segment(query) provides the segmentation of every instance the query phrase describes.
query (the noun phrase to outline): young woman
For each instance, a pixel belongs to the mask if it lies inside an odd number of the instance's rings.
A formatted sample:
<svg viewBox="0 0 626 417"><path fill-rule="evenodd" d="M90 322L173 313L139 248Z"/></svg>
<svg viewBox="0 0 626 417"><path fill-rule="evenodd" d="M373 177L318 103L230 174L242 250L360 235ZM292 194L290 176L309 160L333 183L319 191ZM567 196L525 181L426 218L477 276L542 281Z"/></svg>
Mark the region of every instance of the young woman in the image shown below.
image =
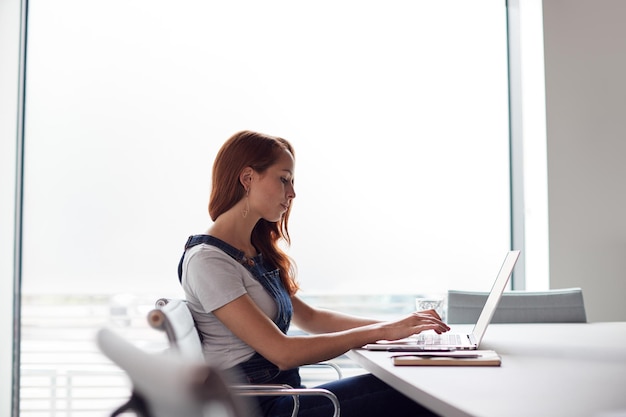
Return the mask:
<svg viewBox="0 0 626 417"><path fill-rule="evenodd" d="M279 246L281 239L289 243L288 222L293 200L296 196L294 188L295 153L290 143L284 139L249 131L243 131L234 135L223 145L214 162L209 210L213 223L205 234L190 236L179 266L179 276L203 343L203 348L208 362L223 369L239 371L250 383L288 384L300 388L299 366L335 358L351 349L382 339L391 340L403 338L427 330L446 332L449 328L433 310L417 312L395 321L382 322L316 308L307 304L296 295L298 289L292 261ZM429 411L396 391L372 375L368 374L335 381L321 386L334 392L340 401L342 417L433 415ZM291 397L259 397L260 413L265 416L289 416L292 403ZM300 417L331 416L331 406L326 398L307 397L300 398ZM287 331L292 322L310 335L290 336Z"/></svg>

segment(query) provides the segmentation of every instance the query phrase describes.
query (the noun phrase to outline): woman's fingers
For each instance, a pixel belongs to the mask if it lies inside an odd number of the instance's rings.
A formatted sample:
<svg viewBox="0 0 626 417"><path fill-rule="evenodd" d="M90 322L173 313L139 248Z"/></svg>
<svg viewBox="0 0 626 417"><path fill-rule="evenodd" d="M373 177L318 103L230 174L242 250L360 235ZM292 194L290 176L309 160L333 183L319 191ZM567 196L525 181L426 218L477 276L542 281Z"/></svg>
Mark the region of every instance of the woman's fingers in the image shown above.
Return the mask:
<svg viewBox="0 0 626 417"><path fill-rule="evenodd" d="M433 309L428 309L430 310L425 310L416 312L416 314L427 314L435 317L441 320L441 318L437 312Z"/></svg>
<svg viewBox="0 0 626 417"><path fill-rule="evenodd" d="M433 310L427 310L420 312L414 313L418 320L417 327L421 328L423 329L419 331L430 330L434 330L438 333L442 333L450 330L450 328L447 324L443 322L437 313Z"/></svg>

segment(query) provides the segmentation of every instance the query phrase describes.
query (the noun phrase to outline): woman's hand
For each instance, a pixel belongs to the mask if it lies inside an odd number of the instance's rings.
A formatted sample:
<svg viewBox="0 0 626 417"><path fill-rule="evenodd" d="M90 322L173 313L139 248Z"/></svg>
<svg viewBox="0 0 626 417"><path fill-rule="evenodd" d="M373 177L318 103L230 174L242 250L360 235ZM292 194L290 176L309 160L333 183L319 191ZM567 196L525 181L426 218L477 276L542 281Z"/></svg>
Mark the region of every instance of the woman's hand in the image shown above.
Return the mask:
<svg viewBox="0 0 626 417"><path fill-rule="evenodd" d="M445 323L441 319L435 310L424 310L426 311L415 312L401 319L394 321L380 323L382 333L384 334L384 340L395 340L402 339L427 330L433 330L439 334L449 331L450 327Z"/></svg>

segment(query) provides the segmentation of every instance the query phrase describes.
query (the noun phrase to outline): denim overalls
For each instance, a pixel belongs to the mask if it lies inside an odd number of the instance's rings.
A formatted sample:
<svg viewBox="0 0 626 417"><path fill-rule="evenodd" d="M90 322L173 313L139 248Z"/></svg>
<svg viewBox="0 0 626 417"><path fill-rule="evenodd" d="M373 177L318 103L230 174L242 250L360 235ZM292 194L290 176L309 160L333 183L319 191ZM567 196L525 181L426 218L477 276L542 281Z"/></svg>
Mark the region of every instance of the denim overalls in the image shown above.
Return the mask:
<svg viewBox="0 0 626 417"><path fill-rule="evenodd" d="M291 300L280 279L278 269L268 270L261 254L251 258L247 258L244 253L221 240L209 235L195 235L190 236L185 246L185 250L202 243L212 245L220 249L244 266L265 289L277 304L278 313L274 322L285 335L289 327L293 312ZM256 352L250 359L229 370L244 376L248 383L273 384L287 384L295 388L302 387L298 368L281 372L278 367ZM179 280L182 280L183 253L178 268Z"/></svg>

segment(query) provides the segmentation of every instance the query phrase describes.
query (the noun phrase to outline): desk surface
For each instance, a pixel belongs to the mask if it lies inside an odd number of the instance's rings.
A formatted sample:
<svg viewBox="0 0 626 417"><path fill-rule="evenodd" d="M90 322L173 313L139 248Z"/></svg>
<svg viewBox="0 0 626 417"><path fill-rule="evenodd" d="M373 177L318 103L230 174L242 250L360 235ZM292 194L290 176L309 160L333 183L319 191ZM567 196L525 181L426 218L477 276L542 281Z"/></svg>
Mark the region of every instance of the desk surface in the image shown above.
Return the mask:
<svg viewBox="0 0 626 417"><path fill-rule="evenodd" d="M347 355L370 372L405 394L445 417L506 417L525 416L609 417L626 415L626 322L606 323L554 324L490 324L480 349L494 349L502 356L501 367L396 367L391 362L389 352L372 352L360 349L350 351ZM455 326L453 330L459 331L472 330L466 326Z"/></svg>

